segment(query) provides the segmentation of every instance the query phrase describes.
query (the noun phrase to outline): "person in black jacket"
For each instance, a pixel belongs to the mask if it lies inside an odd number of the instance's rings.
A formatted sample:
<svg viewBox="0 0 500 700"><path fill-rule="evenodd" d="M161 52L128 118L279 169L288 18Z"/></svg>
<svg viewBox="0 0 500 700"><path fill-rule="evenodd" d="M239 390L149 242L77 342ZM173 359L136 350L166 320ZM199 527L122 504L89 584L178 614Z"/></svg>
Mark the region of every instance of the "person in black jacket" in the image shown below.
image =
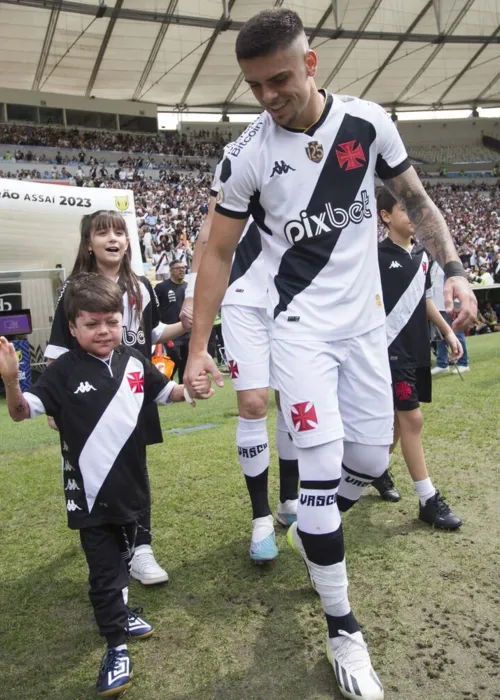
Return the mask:
<svg viewBox="0 0 500 700"><path fill-rule="evenodd" d="M186 273L186 266L184 262L173 260L170 264L170 278L156 285L155 290L159 303L161 321L166 324L174 324L179 322L180 314L184 301L187 284L184 280ZM187 332L167 343L167 352L170 358L176 363L172 377L178 372L178 381L182 384L184 371L188 357L190 333Z"/></svg>

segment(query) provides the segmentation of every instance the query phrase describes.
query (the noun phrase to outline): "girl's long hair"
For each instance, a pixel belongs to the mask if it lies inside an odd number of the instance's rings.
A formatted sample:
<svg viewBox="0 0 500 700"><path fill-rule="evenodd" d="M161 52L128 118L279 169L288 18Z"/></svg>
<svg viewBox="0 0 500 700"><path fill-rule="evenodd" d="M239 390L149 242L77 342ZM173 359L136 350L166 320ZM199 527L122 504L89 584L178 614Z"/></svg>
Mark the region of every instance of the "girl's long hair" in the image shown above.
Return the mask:
<svg viewBox="0 0 500 700"><path fill-rule="evenodd" d="M88 251L91 246L91 233L96 230L114 229L124 231L129 241L129 236L125 220L120 214L111 210L99 210L82 217L80 228L80 243L71 276L75 275L81 272L99 272L95 256ZM131 260L131 249L129 244L120 265L118 282L127 296L130 310L135 313L137 321L141 323L142 297L139 279L132 269Z"/></svg>

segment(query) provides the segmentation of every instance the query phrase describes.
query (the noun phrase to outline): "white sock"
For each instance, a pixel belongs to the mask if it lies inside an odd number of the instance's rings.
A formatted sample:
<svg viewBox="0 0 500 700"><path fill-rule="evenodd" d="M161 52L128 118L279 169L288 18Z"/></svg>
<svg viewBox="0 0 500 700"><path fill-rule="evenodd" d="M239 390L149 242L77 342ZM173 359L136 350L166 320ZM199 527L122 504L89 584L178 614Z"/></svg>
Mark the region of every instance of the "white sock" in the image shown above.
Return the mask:
<svg viewBox="0 0 500 700"><path fill-rule="evenodd" d="M420 501L421 505L425 505L425 504L436 492L436 491L429 476L428 478L420 481L414 482L415 487L417 491Z"/></svg>
<svg viewBox="0 0 500 700"><path fill-rule="evenodd" d="M241 466L245 476L254 477L258 476L264 472L269 466L269 452L268 437L266 423L266 418L250 420L239 417L236 435L236 442Z"/></svg>
<svg viewBox="0 0 500 700"><path fill-rule="evenodd" d="M128 648L127 644L122 644L115 647L113 648L117 651L128 650Z"/></svg>

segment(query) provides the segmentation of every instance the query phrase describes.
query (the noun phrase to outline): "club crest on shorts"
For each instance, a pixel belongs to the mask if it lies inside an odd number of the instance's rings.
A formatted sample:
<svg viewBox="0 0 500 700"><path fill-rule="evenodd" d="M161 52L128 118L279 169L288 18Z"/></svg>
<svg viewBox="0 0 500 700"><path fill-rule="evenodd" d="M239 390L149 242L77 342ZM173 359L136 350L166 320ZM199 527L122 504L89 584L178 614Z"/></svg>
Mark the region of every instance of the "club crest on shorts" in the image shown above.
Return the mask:
<svg viewBox="0 0 500 700"><path fill-rule="evenodd" d="M305 150L308 157L312 162L317 163L321 162L324 156L324 150L323 145L316 141L314 141L309 143Z"/></svg>
<svg viewBox="0 0 500 700"><path fill-rule="evenodd" d="M239 371L237 362L233 360L229 360L228 365L228 367L231 379L235 379L239 377Z"/></svg>
<svg viewBox="0 0 500 700"><path fill-rule="evenodd" d="M395 393L398 400L407 400L411 398L412 393L412 389L409 383L405 381L400 381L402 382L395 383L394 388Z"/></svg>
<svg viewBox="0 0 500 700"><path fill-rule="evenodd" d="M306 401L295 404L291 406L291 416L294 427L298 432L302 432L315 429L318 425L318 421L314 403Z"/></svg>

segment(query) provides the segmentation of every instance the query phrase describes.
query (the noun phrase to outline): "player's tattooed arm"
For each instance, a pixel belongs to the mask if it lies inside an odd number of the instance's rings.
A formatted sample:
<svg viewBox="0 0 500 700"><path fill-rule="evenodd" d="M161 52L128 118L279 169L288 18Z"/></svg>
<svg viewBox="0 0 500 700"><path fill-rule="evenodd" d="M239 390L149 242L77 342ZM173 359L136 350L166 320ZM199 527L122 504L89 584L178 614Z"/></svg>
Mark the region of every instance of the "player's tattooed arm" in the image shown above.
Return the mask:
<svg viewBox="0 0 500 700"><path fill-rule="evenodd" d="M409 218L414 228L416 238L423 244L442 268L449 262L460 262L452 237L442 214L426 192L414 168L411 167L404 172L390 179L384 181L384 185L406 210Z"/></svg>

